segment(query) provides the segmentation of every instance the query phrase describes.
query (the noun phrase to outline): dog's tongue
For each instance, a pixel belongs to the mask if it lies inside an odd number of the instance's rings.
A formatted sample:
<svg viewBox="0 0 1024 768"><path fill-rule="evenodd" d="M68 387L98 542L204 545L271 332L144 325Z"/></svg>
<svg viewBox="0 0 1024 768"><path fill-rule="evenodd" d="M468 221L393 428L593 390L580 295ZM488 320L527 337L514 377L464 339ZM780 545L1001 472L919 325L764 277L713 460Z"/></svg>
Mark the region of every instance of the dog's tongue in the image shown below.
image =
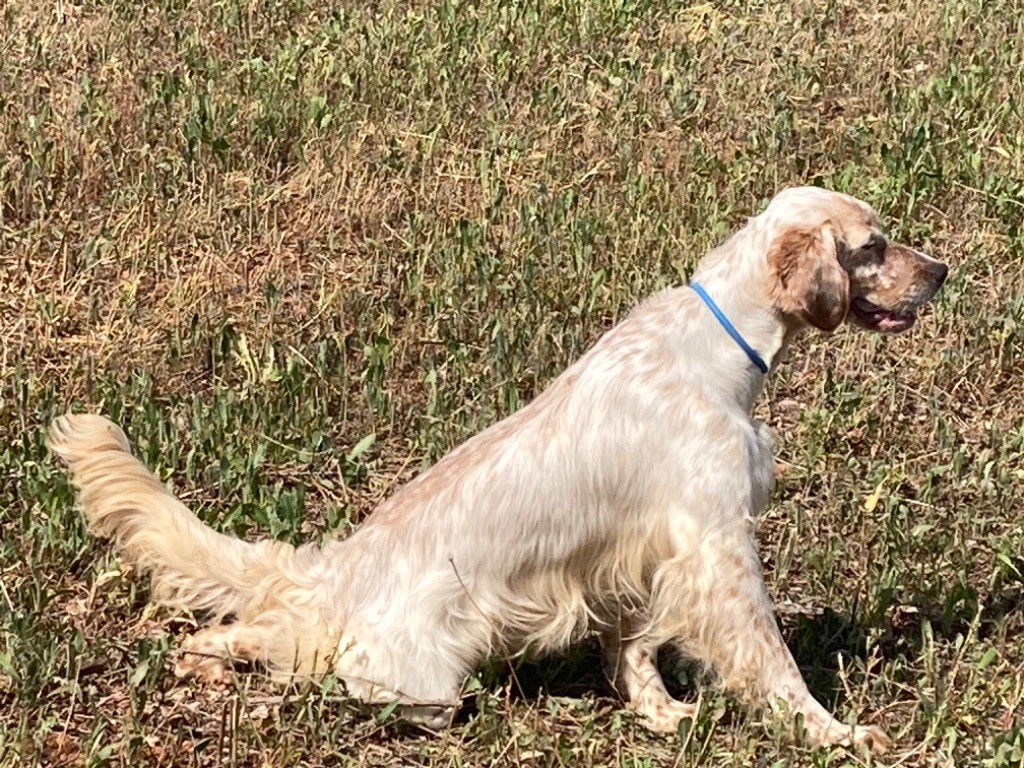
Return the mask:
<svg viewBox="0 0 1024 768"><path fill-rule="evenodd" d="M916 318L913 314L906 315L884 309L866 300L857 298L854 303L859 314L870 322L881 331L898 331L906 329L914 323Z"/></svg>
<svg viewBox="0 0 1024 768"><path fill-rule="evenodd" d="M910 315L901 315L893 313L883 313L883 316L879 319L878 328L884 331L898 331L903 330L911 326L915 320L914 316Z"/></svg>

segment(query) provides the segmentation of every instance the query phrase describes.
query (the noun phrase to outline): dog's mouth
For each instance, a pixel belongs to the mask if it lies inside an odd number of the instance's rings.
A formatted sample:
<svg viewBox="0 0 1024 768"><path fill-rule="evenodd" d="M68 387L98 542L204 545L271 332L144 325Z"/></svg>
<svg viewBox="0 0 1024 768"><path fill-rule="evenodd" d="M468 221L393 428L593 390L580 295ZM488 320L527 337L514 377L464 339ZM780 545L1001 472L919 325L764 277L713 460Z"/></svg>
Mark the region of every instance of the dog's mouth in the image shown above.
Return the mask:
<svg viewBox="0 0 1024 768"><path fill-rule="evenodd" d="M916 312L902 313L883 308L863 298L854 298L849 309L860 325L867 329L887 333L898 333L908 329L916 322Z"/></svg>

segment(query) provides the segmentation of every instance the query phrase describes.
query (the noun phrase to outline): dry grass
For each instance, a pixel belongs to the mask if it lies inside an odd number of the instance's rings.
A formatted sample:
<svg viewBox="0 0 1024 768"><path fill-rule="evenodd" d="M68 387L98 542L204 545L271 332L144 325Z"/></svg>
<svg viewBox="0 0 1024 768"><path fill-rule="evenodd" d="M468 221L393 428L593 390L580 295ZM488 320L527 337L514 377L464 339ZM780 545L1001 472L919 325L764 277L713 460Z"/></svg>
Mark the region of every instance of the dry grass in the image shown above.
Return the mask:
<svg viewBox="0 0 1024 768"><path fill-rule="evenodd" d="M763 558L788 638L815 691L843 716L878 717L899 740L889 766L1023 766L1021 613L1024 306L1021 296L1024 194L1022 7L1010 0L893 4L838 2L674 4L604 0L595 3L381 2L359 7L306 0L247 5L236 0L40 3L12 0L0 8L0 567L0 764L9 765L860 765L869 759L840 750L812 752L785 729L675 672L684 696L703 696L702 716L677 738L651 737L618 710L587 649L511 673L500 664L480 674L456 729L437 739L402 730L322 689L273 689L256 671L223 691L178 682L168 672L175 641L190 622L147 609L144 584L84 532L64 479L42 449L42 427L67 407L100 409L123 422L142 454L218 529L298 540L343 533L398 483L484 425L520 406L645 293L684 279L699 256L782 186L810 181L870 200L901 235L951 262L956 270L933 312L907 337L884 341L849 332L802 342L761 408L777 432L785 474L762 528Z"/></svg>

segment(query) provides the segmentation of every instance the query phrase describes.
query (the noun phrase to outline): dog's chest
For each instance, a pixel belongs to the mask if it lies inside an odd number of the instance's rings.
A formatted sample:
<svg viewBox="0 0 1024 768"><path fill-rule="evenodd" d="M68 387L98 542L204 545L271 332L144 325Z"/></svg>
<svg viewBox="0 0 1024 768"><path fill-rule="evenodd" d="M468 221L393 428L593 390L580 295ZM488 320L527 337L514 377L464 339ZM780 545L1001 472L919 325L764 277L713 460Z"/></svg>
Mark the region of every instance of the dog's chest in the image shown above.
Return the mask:
<svg viewBox="0 0 1024 768"><path fill-rule="evenodd" d="M750 431L747 436L747 450L748 472L751 484L751 514L756 516L762 513L767 506L774 487L774 471L773 442L770 430L763 422L752 418Z"/></svg>

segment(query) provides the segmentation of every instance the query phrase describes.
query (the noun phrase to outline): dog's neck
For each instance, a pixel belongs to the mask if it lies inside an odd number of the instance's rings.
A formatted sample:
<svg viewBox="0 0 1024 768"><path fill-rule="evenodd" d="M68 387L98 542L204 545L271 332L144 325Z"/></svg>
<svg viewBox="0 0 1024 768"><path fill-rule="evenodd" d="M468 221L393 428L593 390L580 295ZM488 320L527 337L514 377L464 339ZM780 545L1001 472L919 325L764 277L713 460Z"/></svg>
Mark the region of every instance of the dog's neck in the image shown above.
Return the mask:
<svg viewBox="0 0 1024 768"><path fill-rule="evenodd" d="M710 309L702 305L697 317L708 338L716 340L714 353L700 363L718 386L725 384L730 389L726 394L749 413L764 387L768 376L800 328L787 320L774 305L767 295L768 268L765 256L770 242L769 233L756 228L741 231L719 248L708 254L695 271L692 280L700 284L747 343L769 367L769 374L762 374L735 340L730 338ZM736 376L737 366L743 370L742 375Z"/></svg>

